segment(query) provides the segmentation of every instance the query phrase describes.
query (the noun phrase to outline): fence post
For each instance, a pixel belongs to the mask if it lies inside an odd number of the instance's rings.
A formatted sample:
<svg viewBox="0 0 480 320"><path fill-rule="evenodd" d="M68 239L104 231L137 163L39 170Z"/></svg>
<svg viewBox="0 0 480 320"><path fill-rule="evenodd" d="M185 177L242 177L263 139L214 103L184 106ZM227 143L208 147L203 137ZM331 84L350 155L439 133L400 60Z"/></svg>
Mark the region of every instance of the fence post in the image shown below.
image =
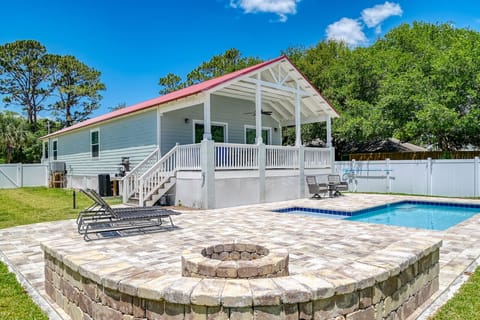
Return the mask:
<svg viewBox="0 0 480 320"><path fill-rule="evenodd" d="M17 163L17 187L23 187L23 164L21 163Z"/></svg>
<svg viewBox="0 0 480 320"><path fill-rule="evenodd" d="M305 147L301 144L298 148L298 156L299 176L299 198L304 198L305 196L305 177L304 179L305 173ZM332 163L332 168L334 165L334 163Z"/></svg>
<svg viewBox="0 0 480 320"><path fill-rule="evenodd" d="M433 192L432 187L432 158L428 157L427 160L427 193L428 195L432 195Z"/></svg>
<svg viewBox="0 0 480 320"><path fill-rule="evenodd" d="M350 171L349 182L350 184L350 179L354 185L353 192L356 192L357 190L358 184L357 175L357 171L356 167L357 167L355 158L354 160L353 158L350 163Z"/></svg>
<svg viewBox="0 0 480 320"><path fill-rule="evenodd" d="M388 158L386 158L386 188L387 193L390 193L391 191L391 187L390 170L391 170L390 159Z"/></svg>
<svg viewBox="0 0 480 320"><path fill-rule="evenodd" d="M479 157L475 157L474 160L474 197L478 197L479 195Z"/></svg>
<svg viewBox="0 0 480 320"><path fill-rule="evenodd" d="M261 203L265 202L265 196L266 164L266 147L264 143L262 143L257 145L258 151L258 161L259 183L259 203Z"/></svg>

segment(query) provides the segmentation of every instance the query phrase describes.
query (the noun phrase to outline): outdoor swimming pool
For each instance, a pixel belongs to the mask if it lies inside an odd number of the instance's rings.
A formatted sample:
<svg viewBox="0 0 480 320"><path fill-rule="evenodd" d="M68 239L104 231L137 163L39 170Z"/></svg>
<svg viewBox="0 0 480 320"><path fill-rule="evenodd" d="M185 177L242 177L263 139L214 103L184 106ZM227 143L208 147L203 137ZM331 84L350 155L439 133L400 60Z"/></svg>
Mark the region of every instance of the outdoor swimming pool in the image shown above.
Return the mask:
<svg viewBox="0 0 480 320"><path fill-rule="evenodd" d="M365 222L397 226L435 230L445 230L479 213L480 213L480 205L456 203L422 202L421 201L404 201L351 212L321 209L303 208L298 207L281 209L274 211L292 214L306 214L331 218Z"/></svg>

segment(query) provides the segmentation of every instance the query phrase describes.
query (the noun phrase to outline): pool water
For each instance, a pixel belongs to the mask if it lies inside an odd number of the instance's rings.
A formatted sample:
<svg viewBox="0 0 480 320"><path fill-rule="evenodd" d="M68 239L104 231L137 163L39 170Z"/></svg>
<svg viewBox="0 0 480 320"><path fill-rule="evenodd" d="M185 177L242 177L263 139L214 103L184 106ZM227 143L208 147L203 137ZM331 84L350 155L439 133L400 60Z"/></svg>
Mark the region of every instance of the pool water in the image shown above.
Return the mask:
<svg viewBox="0 0 480 320"><path fill-rule="evenodd" d="M400 202L351 212L320 209L300 208L290 208L275 210L278 212L284 212L292 214L304 214L327 217L331 218L365 222L388 225L435 230L445 230L479 213L480 213L480 205L468 204L427 202L413 201L404 201Z"/></svg>

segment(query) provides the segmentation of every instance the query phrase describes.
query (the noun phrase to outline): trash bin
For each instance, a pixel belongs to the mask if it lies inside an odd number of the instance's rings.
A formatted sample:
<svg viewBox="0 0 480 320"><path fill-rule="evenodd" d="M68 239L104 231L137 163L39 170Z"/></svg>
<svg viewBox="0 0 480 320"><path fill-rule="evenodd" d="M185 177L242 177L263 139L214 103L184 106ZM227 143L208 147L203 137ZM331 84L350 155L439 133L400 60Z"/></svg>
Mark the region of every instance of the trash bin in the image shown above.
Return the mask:
<svg viewBox="0 0 480 320"><path fill-rule="evenodd" d="M99 174L98 177L98 183L99 183L98 187L99 195L103 197L106 196L112 196L112 188L109 174Z"/></svg>

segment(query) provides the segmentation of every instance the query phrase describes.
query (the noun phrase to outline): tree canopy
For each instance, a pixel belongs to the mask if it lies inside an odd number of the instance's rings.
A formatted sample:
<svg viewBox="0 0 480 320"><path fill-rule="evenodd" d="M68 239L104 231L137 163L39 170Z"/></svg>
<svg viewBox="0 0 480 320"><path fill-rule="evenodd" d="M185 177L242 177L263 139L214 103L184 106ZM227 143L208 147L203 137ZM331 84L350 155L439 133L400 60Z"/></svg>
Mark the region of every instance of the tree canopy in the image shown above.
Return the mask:
<svg viewBox="0 0 480 320"><path fill-rule="evenodd" d="M21 40L5 44L0 46L0 91L7 106L19 107L26 113L28 122L33 132L37 131L37 122L40 112L44 111L54 116L62 123L67 126L86 119L93 111L99 107L99 102L102 98L98 91L105 90L105 85L100 82L100 72L89 67L72 56L62 56L48 53L45 47L37 41L31 40Z"/></svg>
<svg viewBox="0 0 480 320"><path fill-rule="evenodd" d="M22 40L0 46L0 94L4 95L3 101L8 105L13 105L20 106L27 115L28 123L32 126L32 130L35 131L37 118L39 112L45 109L45 104L53 89L50 79L52 72L49 64L50 62L46 53L46 48L38 42L33 40Z"/></svg>
<svg viewBox="0 0 480 320"><path fill-rule="evenodd" d="M53 94L57 99L52 105L52 110L57 119L66 126L85 120L94 110L98 109L101 98L99 91L105 90L105 85L100 82L100 72L94 69L89 67L72 56L68 56L51 55L52 77L52 84L54 88Z"/></svg>
<svg viewBox="0 0 480 320"><path fill-rule="evenodd" d="M209 61L203 63L187 74L185 81L180 76L170 73L159 79L159 84L161 87L160 94L164 94L175 91L182 88L213 78L242 69L246 67L260 63L263 60L253 57L243 57L239 50L233 48L227 50L223 53L212 57Z"/></svg>
<svg viewBox="0 0 480 320"><path fill-rule="evenodd" d="M470 146L479 147L480 56L480 33L471 30L456 28L449 24L433 24L416 22L411 25L405 24L393 29L369 47L350 48L344 44L333 42L321 42L309 49L291 48L285 52L342 115L333 122L333 134L335 145L339 152L346 152L364 151L381 140L392 137L440 150L454 150Z"/></svg>
<svg viewBox="0 0 480 320"><path fill-rule="evenodd" d="M46 126L49 122L52 127L61 128L86 119L99 105L101 98L100 91L105 90L105 86L100 80L100 72L84 64L72 56L62 56L48 53L45 47L37 41L31 40L21 40L0 45L0 94L6 107L13 109L18 109L18 113L10 111L0 114L0 158L7 162L16 161L36 162L40 160L41 152L41 145L38 138L46 134ZM41 118L39 113L54 118L58 121ZM20 113L26 114L25 120Z"/></svg>

